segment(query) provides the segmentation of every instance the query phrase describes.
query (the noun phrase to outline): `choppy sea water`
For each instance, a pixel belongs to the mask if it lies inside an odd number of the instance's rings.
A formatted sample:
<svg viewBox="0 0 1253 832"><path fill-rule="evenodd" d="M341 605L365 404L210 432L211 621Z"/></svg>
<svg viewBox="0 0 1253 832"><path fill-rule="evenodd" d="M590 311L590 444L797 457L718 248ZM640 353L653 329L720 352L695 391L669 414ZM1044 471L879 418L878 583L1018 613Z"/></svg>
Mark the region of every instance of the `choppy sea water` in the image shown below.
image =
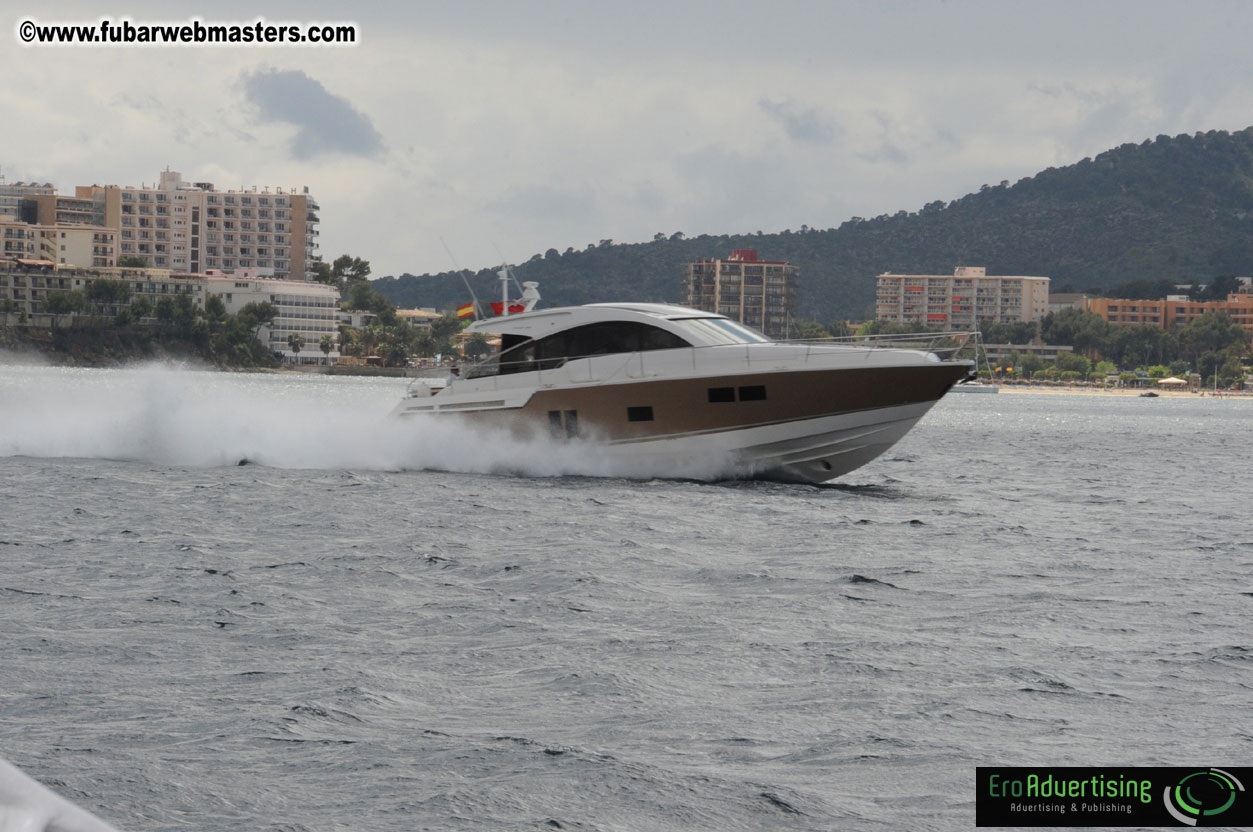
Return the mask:
<svg viewBox="0 0 1253 832"><path fill-rule="evenodd" d="M0 756L124 830L674 830L963 829L973 826L976 765L1245 765L1253 754L1253 570L1251 401L1016 395L946 397L889 455L827 487L674 479L694 472L620 471L560 448L510 448L487 436L397 434L381 420L403 389L395 380L0 367Z"/></svg>

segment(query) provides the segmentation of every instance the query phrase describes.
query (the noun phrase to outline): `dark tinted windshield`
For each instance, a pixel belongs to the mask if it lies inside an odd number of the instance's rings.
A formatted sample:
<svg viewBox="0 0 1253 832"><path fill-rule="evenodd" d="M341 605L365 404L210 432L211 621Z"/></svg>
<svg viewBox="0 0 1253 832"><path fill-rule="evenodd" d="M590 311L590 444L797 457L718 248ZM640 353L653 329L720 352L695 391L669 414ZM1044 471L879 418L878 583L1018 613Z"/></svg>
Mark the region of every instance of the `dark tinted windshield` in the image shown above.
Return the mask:
<svg viewBox="0 0 1253 832"><path fill-rule="evenodd" d="M497 358L476 368L474 376L494 374L498 372L504 374L554 368L562 365L567 359L600 355L628 353L689 347L690 343L682 338L652 325L637 322L605 321L586 325L515 345L505 341L504 350Z"/></svg>
<svg viewBox="0 0 1253 832"><path fill-rule="evenodd" d="M537 341L537 355L542 358L573 357L680 348L690 346L686 341L666 331L650 325L636 322L608 321L582 326L546 337Z"/></svg>
<svg viewBox="0 0 1253 832"><path fill-rule="evenodd" d="M748 344L753 343L769 343L769 339L757 331L737 322L724 318L714 318L693 318L673 320L673 323L692 334L692 340L704 345Z"/></svg>

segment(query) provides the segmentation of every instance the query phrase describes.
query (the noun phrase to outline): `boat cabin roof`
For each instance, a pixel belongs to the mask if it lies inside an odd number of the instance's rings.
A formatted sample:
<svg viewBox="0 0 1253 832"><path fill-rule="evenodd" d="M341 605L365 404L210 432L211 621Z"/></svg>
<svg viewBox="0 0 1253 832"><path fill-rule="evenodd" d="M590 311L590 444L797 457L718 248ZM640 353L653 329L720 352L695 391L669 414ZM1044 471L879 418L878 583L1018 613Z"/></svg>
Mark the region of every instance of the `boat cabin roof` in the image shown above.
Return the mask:
<svg viewBox="0 0 1253 832"><path fill-rule="evenodd" d="M769 340L752 330L722 315L675 305L644 303L599 303L573 307L561 307L520 313L476 321L467 328L468 332L491 333L515 337L511 340L542 338L585 325L609 322L631 322L649 325L679 336L687 343L697 346L732 342L741 343L765 342Z"/></svg>

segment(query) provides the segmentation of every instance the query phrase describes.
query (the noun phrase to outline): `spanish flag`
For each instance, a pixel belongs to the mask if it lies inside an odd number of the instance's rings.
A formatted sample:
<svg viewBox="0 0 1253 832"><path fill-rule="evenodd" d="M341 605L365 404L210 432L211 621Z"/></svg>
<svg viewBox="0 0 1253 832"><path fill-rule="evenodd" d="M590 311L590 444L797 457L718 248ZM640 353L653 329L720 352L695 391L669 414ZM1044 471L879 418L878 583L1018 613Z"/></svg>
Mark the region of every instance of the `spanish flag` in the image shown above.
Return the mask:
<svg viewBox="0 0 1253 832"><path fill-rule="evenodd" d="M474 303L470 303L460 307L456 311L457 318L468 318L474 316Z"/></svg>

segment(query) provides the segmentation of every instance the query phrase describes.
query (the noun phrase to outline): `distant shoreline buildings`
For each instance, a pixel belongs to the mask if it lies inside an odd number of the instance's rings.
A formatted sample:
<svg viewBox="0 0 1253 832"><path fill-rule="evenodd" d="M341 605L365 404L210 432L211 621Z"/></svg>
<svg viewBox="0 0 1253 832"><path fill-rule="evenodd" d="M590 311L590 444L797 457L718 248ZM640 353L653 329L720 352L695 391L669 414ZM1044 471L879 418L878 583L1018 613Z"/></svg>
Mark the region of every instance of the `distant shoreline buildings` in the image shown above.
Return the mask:
<svg viewBox="0 0 1253 832"><path fill-rule="evenodd" d="M1107 298L1084 298L1084 309L1099 316L1108 323L1118 325L1150 325L1167 330L1187 325L1208 312L1224 312L1248 332L1253 333L1253 294L1245 292L1230 293L1225 301L1194 301L1183 297L1171 296L1163 300L1142 300Z"/></svg>
<svg viewBox="0 0 1253 832"><path fill-rule="evenodd" d="M1190 300L1186 295L1173 295L1157 300L1145 300L1093 297L1080 293L1049 294L1050 278L1021 276L988 276L984 267L956 267L953 275L909 275L886 273L878 275L876 289L876 318L894 323L939 326L955 330L976 329L984 322L1006 323L1041 322L1047 314L1070 308L1093 313L1108 323L1121 326L1148 325L1167 330L1185 326L1208 312L1223 312L1247 331L1253 334L1253 286L1246 282L1225 300L1207 301Z"/></svg>
<svg viewBox="0 0 1253 832"><path fill-rule="evenodd" d="M134 295L155 303L163 297L189 296L201 309L207 296L219 296L232 314L250 302L269 302L279 314L257 334L264 344L291 364L338 361L339 291L314 281L320 206L306 188L255 188L221 191L208 182L187 183L178 171L165 170L155 186L77 186L73 196L58 194L50 183L0 182L0 256L14 265L0 269L0 299L10 302L15 317L32 325L52 325L58 317L44 309L50 292L85 290L96 280L122 280ZM320 350L322 336L332 336L335 346L329 355ZM300 335L301 349L292 351L289 336Z"/></svg>
<svg viewBox="0 0 1253 832"><path fill-rule="evenodd" d="M184 274L203 274L211 270L248 269L276 279L310 280L318 257L319 204L305 189L259 188L219 191L209 182L187 183L178 172L166 169L155 186L76 186L74 196L60 194L48 183L0 183L0 238L4 256L82 267L111 268L124 258L143 258L147 266Z"/></svg>

